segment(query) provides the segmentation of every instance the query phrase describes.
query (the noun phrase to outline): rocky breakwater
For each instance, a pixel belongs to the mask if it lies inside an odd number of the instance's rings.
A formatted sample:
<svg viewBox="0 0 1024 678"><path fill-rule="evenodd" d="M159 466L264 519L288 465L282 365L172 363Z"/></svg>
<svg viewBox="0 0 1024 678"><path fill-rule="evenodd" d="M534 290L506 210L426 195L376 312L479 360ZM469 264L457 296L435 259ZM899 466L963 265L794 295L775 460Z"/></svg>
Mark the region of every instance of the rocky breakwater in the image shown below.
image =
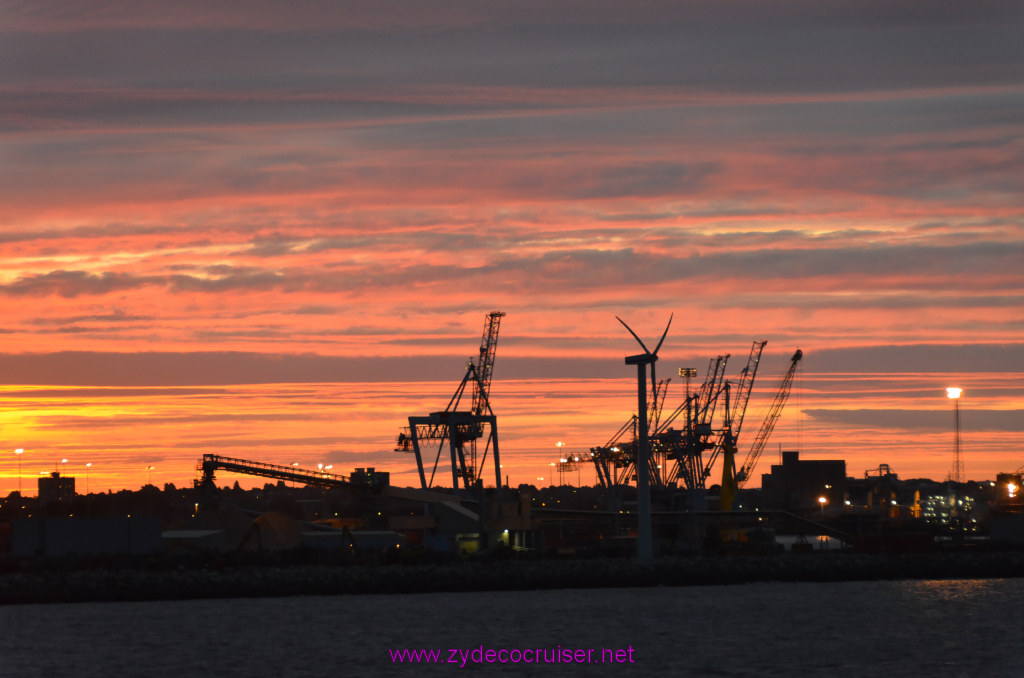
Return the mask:
<svg viewBox="0 0 1024 678"><path fill-rule="evenodd" d="M148 565L76 569L19 567L0 572L0 604L318 595L407 593L461 591L710 585L776 581L853 581L857 580L1003 578L1024 576L1024 551L989 551L896 555L871 555L844 553L789 554L755 557L720 557L662 558L646 564L630 559L518 560L483 562L455 562L427 565L246 565L211 567Z"/></svg>

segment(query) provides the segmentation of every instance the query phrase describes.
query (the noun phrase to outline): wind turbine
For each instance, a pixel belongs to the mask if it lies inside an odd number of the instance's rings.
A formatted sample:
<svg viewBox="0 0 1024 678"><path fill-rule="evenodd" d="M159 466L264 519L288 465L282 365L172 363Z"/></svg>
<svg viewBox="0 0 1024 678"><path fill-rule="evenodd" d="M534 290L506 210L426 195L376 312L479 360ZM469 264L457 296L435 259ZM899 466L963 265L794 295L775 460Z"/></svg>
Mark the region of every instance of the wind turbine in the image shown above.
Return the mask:
<svg viewBox="0 0 1024 678"><path fill-rule="evenodd" d="M637 474L638 534L638 560L649 561L653 556L649 470L649 455L646 372L647 366L650 366L652 384L656 384L655 367L658 353L666 337L674 314L670 318L663 335L652 353L637 334L619 316L615 317L639 343L645 353L626 357L625 364L637 366L638 393L638 434L637 455L635 466Z"/></svg>

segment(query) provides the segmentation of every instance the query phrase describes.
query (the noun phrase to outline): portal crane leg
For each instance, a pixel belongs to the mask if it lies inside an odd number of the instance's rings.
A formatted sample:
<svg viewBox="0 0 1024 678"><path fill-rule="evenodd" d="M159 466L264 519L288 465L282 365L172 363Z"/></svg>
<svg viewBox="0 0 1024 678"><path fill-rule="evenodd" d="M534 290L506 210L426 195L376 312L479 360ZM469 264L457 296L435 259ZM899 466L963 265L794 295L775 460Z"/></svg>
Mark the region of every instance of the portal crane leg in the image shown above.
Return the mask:
<svg viewBox="0 0 1024 678"><path fill-rule="evenodd" d="M490 417L491 436L493 443L493 464L495 471L497 494L499 502L502 494L502 470L500 462L497 427L496 424L496 417Z"/></svg>
<svg viewBox="0 0 1024 678"><path fill-rule="evenodd" d="M464 475L465 465L462 448L456 444L454 436L449 437L451 460L451 465L453 480L452 486L456 496L460 496L460 487L459 476Z"/></svg>

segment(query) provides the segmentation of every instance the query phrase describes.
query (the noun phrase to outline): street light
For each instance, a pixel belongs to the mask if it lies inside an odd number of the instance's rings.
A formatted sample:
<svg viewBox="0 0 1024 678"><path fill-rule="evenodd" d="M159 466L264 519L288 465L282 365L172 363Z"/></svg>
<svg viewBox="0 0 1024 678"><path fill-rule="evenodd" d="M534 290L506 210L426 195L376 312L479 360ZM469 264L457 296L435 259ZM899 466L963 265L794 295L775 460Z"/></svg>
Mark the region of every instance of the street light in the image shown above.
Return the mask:
<svg viewBox="0 0 1024 678"><path fill-rule="evenodd" d="M90 469L93 464L90 462L85 463L86 471L86 477L87 481L86 490L86 495L90 494L89 493L89 481Z"/></svg>
<svg viewBox="0 0 1024 678"><path fill-rule="evenodd" d="M152 473L155 467L151 465L150 465L146 467L148 472L147 483L148 485L152 485L151 479Z"/></svg>
<svg viewBox="0 0 1024 678"><path fill-rule="evenodd" d="M22 477L21 460L21 456L24 452L24 449L18 447L15 451L18 462L18 484L19 498L22 494Z"/></svg>
<svg viewBox="0 0 1024 678"><path fill-rule="evenodd" d="M820 503L821 512L821 516L823 519L824 513L824 508L828 501L826 497L821 495L818 499L819 505Z"/></svg>

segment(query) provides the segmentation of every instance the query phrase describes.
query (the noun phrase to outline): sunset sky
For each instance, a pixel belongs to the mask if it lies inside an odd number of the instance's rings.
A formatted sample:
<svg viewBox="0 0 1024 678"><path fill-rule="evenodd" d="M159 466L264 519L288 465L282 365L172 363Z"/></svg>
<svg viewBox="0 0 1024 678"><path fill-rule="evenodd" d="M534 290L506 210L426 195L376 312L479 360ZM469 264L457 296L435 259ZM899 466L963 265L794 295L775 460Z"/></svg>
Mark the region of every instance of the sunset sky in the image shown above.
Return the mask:
<svg viewBox="0 0 1024 678"><path fill-rule="evenodd" d="M389 469L394 484L415 484L414 460L392 448L406 417L443 409L478 346L487 312L504 310L492 394L509 481L548 484L557 440L576 450L604 443L636 408L635 369L622 363L638 346L614 318L621 315L647 341L655 341L674 312L658 368L661 377L729 352L729 377L737 375L754 340L769 340L749 415L757 421L796 347L806 353L794 392L758 471L767 471L780 445L810 458L845 458L850 476L887 462L902 477L944 478L952 467L952 407L944 387L960 385L966 476L980 480L1024 465L1024 6L1016 1L829 2L530 0L220 2L0 1L0 486L4 495L21 483L33 495L38 474L61 466L93 491L193 481L195 462L206 452L276 463ZM263 485L265 480L224 475L221 484ZM666 402L675 408L684 390L676 376Z"/></svg>

